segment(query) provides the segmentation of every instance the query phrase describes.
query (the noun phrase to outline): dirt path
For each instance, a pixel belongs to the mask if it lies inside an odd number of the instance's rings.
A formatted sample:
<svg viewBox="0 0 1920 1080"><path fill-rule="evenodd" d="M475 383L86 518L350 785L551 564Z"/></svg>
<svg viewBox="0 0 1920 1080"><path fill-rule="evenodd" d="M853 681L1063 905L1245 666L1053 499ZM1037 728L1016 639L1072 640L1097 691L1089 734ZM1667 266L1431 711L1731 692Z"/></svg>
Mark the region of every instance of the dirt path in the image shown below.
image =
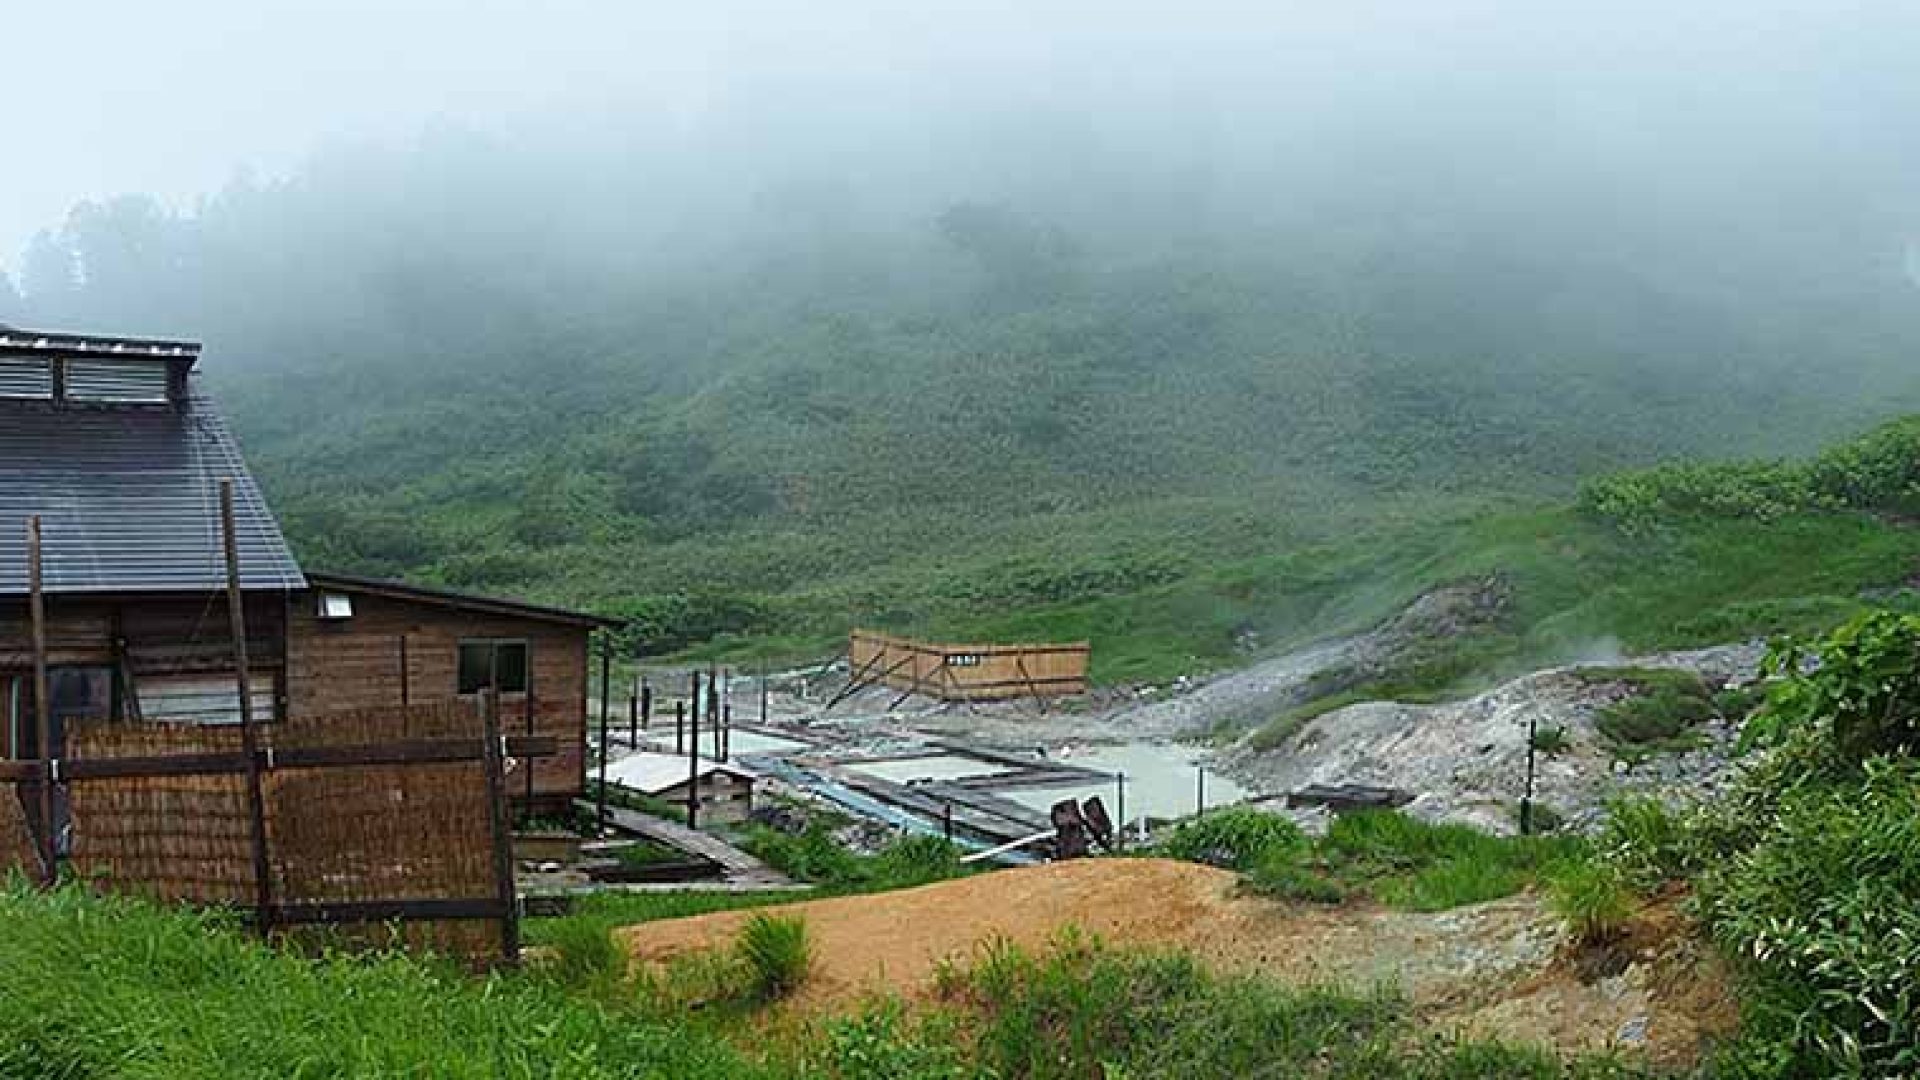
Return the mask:
<svg viewBox="0 0 1920 1080"><path fill-rule="evenodd" d="M1436 1027L1584 1049L1623 1041L1660 1064L1685 1063L1697 1054L1703 1033L1722 1030L1732 1017L1716 964L1687 946L1667 915L1602 963L1563 956L1558 931L1528 896L1437 914L1415 914L1367 908L1309 908L1240 896L1232 873L1160 859L1083 860L1007 871L888 894L807 902L782 908L805 919L818 957L814 976L795 1004L800 1010L838 1009L876 991L914 997L925 992L942 962L967 963L983 943L999 938L1036 950L1069 925L1118 945L1188 949L1216 970L1261 973L1295 984L1335 983L1362 990L1381 985L1399 988ZM652 964L731 943L748 913L730 912L619 930L619 941L638 962Z"/></svg>

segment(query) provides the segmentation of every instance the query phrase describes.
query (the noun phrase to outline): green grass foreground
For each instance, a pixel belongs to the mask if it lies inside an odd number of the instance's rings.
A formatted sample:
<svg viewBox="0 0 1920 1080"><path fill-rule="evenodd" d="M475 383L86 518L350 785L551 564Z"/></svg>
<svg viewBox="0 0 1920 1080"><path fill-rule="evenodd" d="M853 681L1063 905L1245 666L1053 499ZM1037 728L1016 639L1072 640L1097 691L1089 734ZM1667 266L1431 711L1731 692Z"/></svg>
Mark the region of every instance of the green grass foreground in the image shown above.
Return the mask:
<svg viewBox="0 0 1920 1080"><path fill-rule="evenodd" d="M1426 1036L1397 997L1290 988L1257 979L1212 976L1187 957L1112 950L1070 933L1039 954L988 946L972 969L945 972L931 1006L910 1013L889 1000L809 1025L732 1025L733 1037L755 1030L750 1047L729 1046L715 1017L659 1008L636 983L625 1000L584 1000L549 971L476 978L442 965L396 956L306 958L251 942L231 921L66 889L44 894L17 882L0 889L0 912L9 930L0 943L0 1078L326 1078L442 1077L865 1080L1071 1080L1165 1076L1211 1080L1259 1076L1420 1080L1491 1077L1525 1080L1636 1075L1615 1061ZM725 1015L751 1022L752 1011Z"/></svg>
<svg viewBox="0 0 1920 1080"><path fill-rule="evenodd" d="M686 1028L617 1017L519 976L473 977L448 966L399 957L302 959L249 941L228 919L160 909L137 901L94 897L72 888L43 894L15 881L0 895L0 1076L12 1080L259 1078L580 1078L584 1080L751 1080L774 1075L745 1060L716 1037Z"/></svg>

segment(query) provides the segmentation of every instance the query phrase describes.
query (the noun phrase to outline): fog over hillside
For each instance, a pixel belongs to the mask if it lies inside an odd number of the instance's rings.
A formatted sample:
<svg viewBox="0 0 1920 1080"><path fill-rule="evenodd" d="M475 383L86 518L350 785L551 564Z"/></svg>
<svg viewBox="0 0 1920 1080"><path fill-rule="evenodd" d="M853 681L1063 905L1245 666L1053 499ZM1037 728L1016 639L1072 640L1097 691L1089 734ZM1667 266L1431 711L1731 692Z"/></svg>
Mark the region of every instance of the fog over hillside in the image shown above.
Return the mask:
<svg viewBox="0 0 1920 1080"><path fill-rule="evenodd" d="M1221 559L1459 511L1453 502L1561 497L1594 472L1678 456L1799 453L1920 404L1920 145L1917 11L1894 3L1523 4L1183 5L1174 13L1096 5L728 5L695 15L581 4L232 6L194 0L161 17L137 8L24 15L28 37L85 38L104 80L59 80L59 50L35 51L21 84L62 87L8 104L36 166L0 171L0 242L20 248L0 297L0 320L205 338L207 364L304 556L327 565L598 603L747 596L752 621L790 601L825 625L858 612L928 618L1005 596L928 578L968 563L1049 603L1161 585Z"/></svg>

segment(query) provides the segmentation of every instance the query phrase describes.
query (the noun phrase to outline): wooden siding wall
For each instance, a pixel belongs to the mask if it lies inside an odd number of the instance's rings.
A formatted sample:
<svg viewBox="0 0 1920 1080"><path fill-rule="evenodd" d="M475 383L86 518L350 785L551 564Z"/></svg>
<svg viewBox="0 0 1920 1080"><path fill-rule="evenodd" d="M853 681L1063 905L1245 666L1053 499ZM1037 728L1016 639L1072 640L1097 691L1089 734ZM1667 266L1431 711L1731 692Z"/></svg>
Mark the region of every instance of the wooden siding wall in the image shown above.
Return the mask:
<svg viewBox="0 0 1920 1080"><path fill-rule="evenodd" d="M49 664L54 665L110 665L115 660L114 628L116 617L128 649L128 659L134 672L148 673L232 670L233 656L224 594L195 597L80 597L55 594L46 599ZM256 665L277 665L281 654L280 631L285 603L280 593L254 593L245 598L250 657ZM0 672L30 671L32 660L28 606L24 599L0 600Z"/></svg>
<svg viewBox="0 0 1920 1080"><path fill-rule="evenodd" d="M1054 697L1085 693L1090 647L1086 642L1062 644L980 644L928 643L864 631L853 631L849 642L851 670L856 678L872 678L889 687L917 692L949 701L983 701L1030 697Z"/></svg>
<svg viewBox="0 0 1920 1080"><path fill-rule="evenodd" d="M527 728L528 694L502 694L501 723L504 733L552 736L560 742L558 755L534 763L534 803L559 806L584 793L589 630L550 622L460 610L440 605L330 587L325 591L351 595L355 614L344 620L320 620L312 593L295 598L289 635L288 716L302 718L342 711L397 706L404 700L414 706L457 700L458 642L468 639L525 640L529 651L532 728ZM521 763L508 777L508 794L523 802L527 792Z"/></svg>

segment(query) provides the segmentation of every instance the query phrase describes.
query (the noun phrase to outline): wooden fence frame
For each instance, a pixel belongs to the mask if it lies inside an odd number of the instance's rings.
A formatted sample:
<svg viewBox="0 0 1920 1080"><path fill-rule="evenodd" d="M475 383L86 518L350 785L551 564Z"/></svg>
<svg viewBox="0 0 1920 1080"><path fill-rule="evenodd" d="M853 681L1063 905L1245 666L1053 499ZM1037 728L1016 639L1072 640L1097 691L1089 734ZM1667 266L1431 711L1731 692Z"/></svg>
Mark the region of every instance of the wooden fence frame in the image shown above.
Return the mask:
<svg viewBox="0 0 1920 1080"><path fill-rule="evenodd" d="M487 792L493 885L491 896L328 901L274 900L263 889L253 905L235 905L248 921L263 932L275 927L407 921L499 920L501 956L510 964L519 960L518 906L511 853L511 831L506 809L505 762L510 757L524 760L556 754L559 741L551 736L501 736L496 699L485 693L481 707L483 734L478 738L411 739L352 745L273 748L239 751L88 758L0 759L0 782L30 786L37 797L71 781L170 777L265 776L284 771L482 762ZM250 820L251 845L264 852L269 843L264 816ZM57 885L61 869L59 858L40 867L44 884ZM48 836L34 835L36 850L42 853L51 847ZM29 822L28 829L45 833L47 822Z"/></svg>
<svg viewBox="0 0 1920 1080"><path fill-rule="evenodd" d="M993 643L933 643L856 629L849 635L850 682L833 703L867 686L883 685L901 692L895 704L916 693L951 702L976 702L1031 698L1044 705L1048 698L1084 694L1088 688L1087 671L1091 650L1088 642L1007 644Z"/></svg>

